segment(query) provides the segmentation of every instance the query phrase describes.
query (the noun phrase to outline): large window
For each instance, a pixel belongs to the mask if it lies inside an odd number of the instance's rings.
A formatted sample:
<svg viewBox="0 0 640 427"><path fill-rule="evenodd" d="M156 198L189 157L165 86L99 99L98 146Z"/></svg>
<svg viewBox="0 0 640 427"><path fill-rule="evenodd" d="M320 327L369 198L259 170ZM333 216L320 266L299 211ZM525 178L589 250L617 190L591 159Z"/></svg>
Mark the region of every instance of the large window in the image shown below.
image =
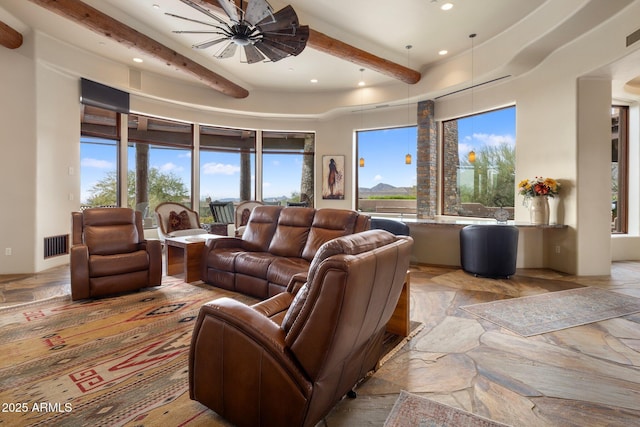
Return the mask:
<svg viewBox="0 0 640 427"><path fill-rule="evenodd" d="M314 133L292 132L268 132L263 132L262 147L263 175L262 179L263 195L263 200L268 203L276 203L284 205L294 203L300 203L313 208L314 180L314 145L315 137Z"/></svg>
<svg viewBox="0 0 640 427"><path fill-rule="evenodd" d="M104 109L82 105L80 150L81 166L80 176L81 188L81 207L118 206L119 199L117 181L118 183L118 143L119 139L118 114Z"/></svg>
<svg viewBox="0 0 640 427"><path fill-rule="evenodd" d="M442 162L443 166L442 193L442 214L449 215L492 218L496 209L503 208L508 211L510 220L514 217L515 181L515 106L443 122L443 139Z"/></svg>
<svg viewBox="0 0 640 427"><path fill-rule="evenodd" d="M83 207L126 205L144 213L144 227L155 227L154 207L163 202L174 201L191 207L193 182L199 184L200 192L196 205L202 223L212 222L212 216L209 206L210 201L238 201L260 199L268 203L314 205L314 154L315 134L311 132L283 132L263 131L262 141L258 141L256 131L208 126L199 126L199 151L194 151L193 124L134 114L127 115L127 169L120 171L119 152L122 136L119 127L122 114L99 108L83 105L81 124L81 186ZM199 176L193 176L193 163L194 153L200 157ZM261 146L262 174L258 174L257 146ZM121 194L121 181L127 179L127 194Z"/></svg>
<svg viewBox="0 0 640 427"><path fill-rule="evenodd" d="M139 115L131 114L128 118L129 137L128 144L128 183L127 206L143 212L145 227L154 226L155 217L153 213L157 205L163 202L172 201L191 206L191 178L192 174L191 159L193 139L192 125Z"/></svg>
<svg viewBox="0 0 640 427"><path fill-rule="evenodd" d="M611 148L612 152L611 161L612 193L612 203L611 210L612 214L611 229L612 233L627 233L627 216L628 172L627 164L628 160L628 107L622 106L613 106L611 110Z"/></svg>
<svg viewBox="0 0 640 427"><path fill-rule="evenodd" d="M231 129L209 126L200 126L200 217L203 222L207 223L213 220L209 205L210 201L231 201L235 202L255 199L255 182L256 132L247 130Z"/></svg>
<svg viewBox="0 0 640 427"><path fill-rule="evenodd" d="M356 132L357 144L357 170L358 199L357 209L366 212L416 214L416 166L417 126L361 131Z"/></svg>

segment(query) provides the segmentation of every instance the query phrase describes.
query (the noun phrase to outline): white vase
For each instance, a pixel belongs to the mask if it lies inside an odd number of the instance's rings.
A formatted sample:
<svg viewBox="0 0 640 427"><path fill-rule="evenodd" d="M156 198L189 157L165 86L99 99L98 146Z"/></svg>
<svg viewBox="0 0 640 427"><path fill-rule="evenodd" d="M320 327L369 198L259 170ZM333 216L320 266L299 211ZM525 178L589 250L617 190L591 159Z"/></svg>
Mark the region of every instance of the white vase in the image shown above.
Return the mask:
<svg viewBox="0 0 640 427"><path fill-rule="evenodd" d="M545 196L537 196L529 198L530 223L534 225L549 225L549 211L548 198Z"/></svg>
<svg viewBox="0 0 640 427"><path fill-rule="evenodd" d="M551 225L554 225L559 224L558 210L558 206L560 201L558 197L549 197L548 199L549 211L549 222L547 222Z"/></svg>

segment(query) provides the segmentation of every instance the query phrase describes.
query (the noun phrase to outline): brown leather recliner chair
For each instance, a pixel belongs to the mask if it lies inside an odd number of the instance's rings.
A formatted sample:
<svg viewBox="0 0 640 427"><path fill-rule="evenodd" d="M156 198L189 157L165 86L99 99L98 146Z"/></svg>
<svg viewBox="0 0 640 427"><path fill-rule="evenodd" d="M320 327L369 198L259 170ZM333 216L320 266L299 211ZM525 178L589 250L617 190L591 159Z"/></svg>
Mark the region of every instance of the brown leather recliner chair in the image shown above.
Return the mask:
<svg viewBox="0 0 640 427"><path fill-rule="evenodd" d="M144 239L141 213L128 208L92 208L79 212L72 212L73 245L70 256L71 292L73 300L109 295L161 284L162 270L162 250L160 241L148 241Z"/></svg>
<svg viewBox="0 0 640 427"><path fill-rule="evenodd" d="M190 397L204 404L236 426L313 426L329 413L332 407L370 371L377 368L381 352L385 329L399 298L408 267L413 239L407 236L395 236L385 230L372 230L333 239L321 246L312 262L306 284L295 294L284 292L251 307L229 298L218 299L202 306L193 334L189 362ZM276 315L284 305L289 305L280 325L269 316L272 308Z"/></svg>

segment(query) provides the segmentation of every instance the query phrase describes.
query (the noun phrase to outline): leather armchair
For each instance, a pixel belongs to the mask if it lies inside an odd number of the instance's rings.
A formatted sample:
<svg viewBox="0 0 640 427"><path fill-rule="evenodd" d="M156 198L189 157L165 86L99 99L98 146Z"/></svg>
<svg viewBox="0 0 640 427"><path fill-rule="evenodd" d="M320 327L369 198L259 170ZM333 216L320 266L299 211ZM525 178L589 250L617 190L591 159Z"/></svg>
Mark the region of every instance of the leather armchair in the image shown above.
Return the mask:
<svg viewBox="0 0 640 427"><path fill-rule="evenodd" d="M307 281L296 294L283 292L252 307L229 298L217 299L201 307L192 338L189 361L190 397L204 404L236 426L314 426L370 371L377 368L386 326L398 301L408 268L413 239L407 236L396 236L384 230L371 230L333 239L322 245L312 260Z"/></svg>
<svg viewBox="0 0 640 427"><path fill-rule="evenodd" d="M148 241L144 239L141 213L128 208L93 208L72 213L72 224L73 244L70 255L71 294L73 300L109 295L161 284L162 270L162 250L160 241Z"/></svg>

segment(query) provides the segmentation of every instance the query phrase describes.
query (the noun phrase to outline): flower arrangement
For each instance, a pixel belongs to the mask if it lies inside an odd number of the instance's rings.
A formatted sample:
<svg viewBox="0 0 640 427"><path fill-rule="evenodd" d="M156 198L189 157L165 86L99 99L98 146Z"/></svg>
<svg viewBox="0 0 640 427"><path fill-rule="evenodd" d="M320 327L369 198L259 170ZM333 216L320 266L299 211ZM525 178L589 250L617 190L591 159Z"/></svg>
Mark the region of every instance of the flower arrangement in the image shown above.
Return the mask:
<svg viewBox="0 0 640 427"><path fill-rule="evenodd" d="M559 194L560 184L557 180L551 178L537 177L537 176L533 179L523 179L518 185L518 193L526 198L544 196L554 197Z"/></svg>

